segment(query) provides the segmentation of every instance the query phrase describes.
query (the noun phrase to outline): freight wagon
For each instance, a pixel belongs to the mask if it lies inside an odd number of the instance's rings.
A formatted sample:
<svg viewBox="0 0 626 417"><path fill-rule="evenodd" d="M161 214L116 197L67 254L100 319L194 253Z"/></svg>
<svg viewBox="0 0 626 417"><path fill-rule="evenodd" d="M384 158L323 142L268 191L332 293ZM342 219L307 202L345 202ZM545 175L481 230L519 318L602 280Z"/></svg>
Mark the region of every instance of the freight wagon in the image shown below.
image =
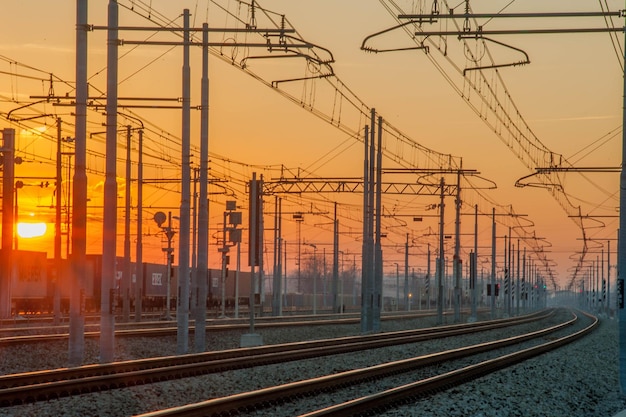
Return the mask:
<svg viewBox="0 0 626 417"><path fill-rule="evenodd" d="M14 250L12 256L11 290L12 314L49 314L53 312L55 288L58 278L61 310L62 314L69 314L71 291L74 284L72 265L72 260L62 259L59 277L57 271L54 259L47 259L45 252ZM141 281L142 311L160 311L165 308L167 293L167 264L143 263ZM86 255L86 266L82 281L81 303L85 312L98 312L101 306L102 256L94 254ZM221 269L209 269L205 275L207 282L207 307L215 309L221 307L222 291ZM113 286L114 303L116 310L121 311L123 304L122 282L124 266L123 257L116 257L115 278ZM250 289L250 273L242 270L239 274L239 286L240 304L244 305L248 303L248 296ZM235 272L231 270L225 281L225 299L227 308L234 306L235 294ZM176 308L178 289L178 266L174 265L171 272L170 291L170 304L172 310ZM134 309L135 291L137 283L136 264L131 262L131 286L129 294L131 309Z"/></svg>

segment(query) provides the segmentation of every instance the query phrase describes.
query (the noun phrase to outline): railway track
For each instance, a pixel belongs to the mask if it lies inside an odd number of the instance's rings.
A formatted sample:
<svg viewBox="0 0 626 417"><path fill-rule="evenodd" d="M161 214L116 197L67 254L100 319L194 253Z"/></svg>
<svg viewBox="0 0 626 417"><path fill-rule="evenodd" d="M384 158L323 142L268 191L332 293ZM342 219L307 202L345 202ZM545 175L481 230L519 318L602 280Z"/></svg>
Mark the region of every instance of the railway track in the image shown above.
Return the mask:
<svg viewBox="0 0 626 417"><path fill-rule="evenodd" d="M492 321L461 324L431 328L311 341L203 353L114 363L8 375L0 376L0 405L4 407L25 403L161 381L263 365L325 356L395 345L411 343L438 338L496 329L514 325L542 320L554 314L553 309L524 316Z"/></svg>
<svg viewBox="0 0 626 417"><path fill-rule="evenodd" d="M439 367L444 363L499 350L533 340L540 340L533 345L518 348L479 359L470 364L463 362L450 370L428 376L360 397L352 397L336 404L302 414L301 417L375 415L397 404L415 400L466 382L560 347L586 335L595 328L598 322L597 318L583 313L583 321L576 314L569 320L555 326L523 335L383 364L265 388L178 407L142 414L141 417L172 417L245 415L272 408L272 415L298 415L293 413L282 414L273 408L285 403L304 401L310 406L321 393L324 398L335 398L328 393L359 384L369 386L373 381L431 366ZM290 409L305 409L305 404ZM563 336L564 329L569 329Z"/></svg>
<svg viewBox="0 0 626 417"><path fill-rule="evenodd" d="M25 326L23 327L0 328L0 346L31 343L42 343L69 339L68 326ZM260 329L301 326L356 324L360 322L360 315L354 314L339 315L333 314L324 314L320 315L265 317L255 318L255 327ZM178 330L175 321L154 321L152 322L136 322L116 323L115 337L154 337L176 335ZM233 319L228 318L207 320L206 332L218 332L236 330L244 330L249 328L249 318ZM388 313L381 316L381 320L399 320L433 316L436 314L431 312L426 313L420 312L404 313ZM84 338L96 338L100 337L99 324L87 324L85 328ZM189 328L192 335L195 328L191 319ZM447 311L444 315L451 315Z"/></svg>

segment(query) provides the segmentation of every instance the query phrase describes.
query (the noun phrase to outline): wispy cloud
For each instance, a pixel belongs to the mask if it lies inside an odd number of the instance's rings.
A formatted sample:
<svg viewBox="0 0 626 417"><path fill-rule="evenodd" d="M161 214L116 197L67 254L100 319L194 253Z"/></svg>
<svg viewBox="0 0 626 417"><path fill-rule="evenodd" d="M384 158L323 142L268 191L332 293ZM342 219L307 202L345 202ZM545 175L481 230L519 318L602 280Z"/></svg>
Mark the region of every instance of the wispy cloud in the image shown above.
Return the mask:
<svg viewBox="0 0 626 417"><path fill-rule="evenodd" d="M11 44L0 44L0 50L7 51L18 51L23 52L26 50L42 51L60 53L67 54L69 53L74 54L74 49L69 47L48 45L49 44L35 44L31 43L17 44L13 43Z"/></svg>
<svg viewBox="0 0 626 417"><path fill-rule="evenodd" d="M594 115L588 116L568 117L558 118L536 119L532 119L531 122L561 122L582 121L605 120L615 119L621 117L621 115L614 114L616 115Z"/></svg>

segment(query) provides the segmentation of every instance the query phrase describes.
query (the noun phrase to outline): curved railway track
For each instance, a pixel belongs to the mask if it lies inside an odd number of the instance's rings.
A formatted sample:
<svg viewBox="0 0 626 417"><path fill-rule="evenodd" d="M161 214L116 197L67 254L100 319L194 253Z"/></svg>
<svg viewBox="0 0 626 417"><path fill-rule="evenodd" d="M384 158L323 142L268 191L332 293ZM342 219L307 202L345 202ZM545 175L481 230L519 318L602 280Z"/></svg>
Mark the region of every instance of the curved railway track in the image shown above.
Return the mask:
<svg viewBox="0 0 626 417"><path fill-rule="evenodd" d="M202 353L87 366L0 376L0 405L4 407L25 403L161 381L263 365L304 359L417 342L427 340L490 330L542 320L554 314L553 309L524 316L498 320L403 331L274 345Z"/></svg>
<svg viewBox="0 0 626 417"><path fill-rule="evenodd" d="M353 399L304 414L300 417L375 415L399 403L405 403L460 384L560 347L582 337L592 331L598 323L598 318L583 313L586 319L582 320L576 315L571 319L556 326L522 335L408 359L338 373L214 399L202 402L144 414L141 417L172 417L245 415L258 409L265 409L291 401L300 401L303 397L311 404L310 397L321 394L328 398L328 393L341 388L358 384L369 384L375 380L429 366L434 364L438 366L446 362L497 350L531 340L540 340L541 342L530 347L522 347L512 352L500 353L487 359L482 358L470 365L463 364L452 370L358 398ZM565 335L553 336L548 335L576 326L582 327L569 332ZM581 326L581 321L588 321Z"/></svg>

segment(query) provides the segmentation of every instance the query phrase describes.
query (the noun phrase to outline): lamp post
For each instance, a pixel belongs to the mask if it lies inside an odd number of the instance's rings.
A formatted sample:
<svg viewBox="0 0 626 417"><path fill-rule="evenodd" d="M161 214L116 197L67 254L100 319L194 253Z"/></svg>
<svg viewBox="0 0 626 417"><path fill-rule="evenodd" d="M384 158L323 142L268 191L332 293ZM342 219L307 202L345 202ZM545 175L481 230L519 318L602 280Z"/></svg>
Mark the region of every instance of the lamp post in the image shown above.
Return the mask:
<svg viewBox="0 0 626 417"><path fill-rule="evenodd" d="M171 320L170 310L171 288L172 265L173 257L172 239L176 232L172 228L171 220L172 220L171 212L168 212L167 219L168 222L166 227L162 226L166 219L166 215L160 211L154 214L154 220L164 233L167 239L167 248L162 249L167 255L166 297L165 320Z"/></svg>

